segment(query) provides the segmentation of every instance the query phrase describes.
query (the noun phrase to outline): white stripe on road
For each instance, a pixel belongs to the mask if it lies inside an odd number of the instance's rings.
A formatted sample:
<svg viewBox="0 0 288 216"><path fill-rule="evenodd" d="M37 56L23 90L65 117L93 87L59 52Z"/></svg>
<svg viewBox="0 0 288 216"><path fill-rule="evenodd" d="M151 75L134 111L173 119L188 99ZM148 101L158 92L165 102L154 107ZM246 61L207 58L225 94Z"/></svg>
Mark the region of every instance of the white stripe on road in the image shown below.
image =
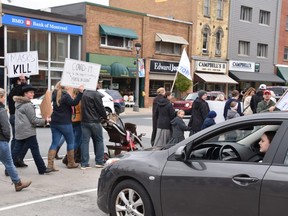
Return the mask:
<svg viewBox="0 0 288 216"><path fill-rule="evenodd" d="M96 192L97 191L97 187L96 189L92 189L80 191L72 193L65 194L54 196L47 198L37 200L29 202L26 202L18 204L5 207L1 208L0 207L0 212L3 211L12 209L16 208L30 205L38 203L45 202L50 200L59 199L66 197L73 196L80 194L88 193L92 192Z"/></svg>

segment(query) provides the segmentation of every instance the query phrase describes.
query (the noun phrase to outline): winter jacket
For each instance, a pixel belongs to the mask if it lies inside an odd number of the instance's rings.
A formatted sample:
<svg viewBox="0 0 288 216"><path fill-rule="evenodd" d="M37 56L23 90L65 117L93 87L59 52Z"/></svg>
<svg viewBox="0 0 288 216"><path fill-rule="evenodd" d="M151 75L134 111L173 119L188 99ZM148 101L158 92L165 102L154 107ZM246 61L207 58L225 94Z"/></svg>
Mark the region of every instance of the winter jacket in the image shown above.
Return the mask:
<svg viewBox="0 0 288 216"><path fill-rule="evenodd" d="M45 121L44 119L40 119L36 117L34 106L28 98L20 96L14 96L13 99L15 102L15 138L18 140L22 140L28 138L32 136L36 136L36 125L40 125L41 126L45 125Z"/></svg>
<svg viewBox="0 0 288 216"><path fill-rule="evenodd" d="M246 115L252 115L253 113L253 112L250 105L251 100L252 96L248 96L246 97L245 98L243 104L243 114Z"/></svg>
<svg viewBox="0 0 288 216"><path fill-rule="evenodd" d="M235 110L230 110L232 109L228 110L227 115L227 120L230 119L238 117L240 117L239 113Z"/></svg>
<svg viewBox="0 0 288 216"><path fill-rule="evenodd" d="M257 113L265 112L269 112L269 108L275 105L275 102L271 100L269 100L268 104L267 102L263 100L259 102L257 106Z"/></svg>
<svg viewBox="0 0 288 216"><path fill-rule="evenodd" d="M207 117L204 121L202 125L201 130L211 126L215 124L216 124L214 118L211 118Z"/></svg>
<svg viewBox="0 0 288 216"><path fill-rule="evenodd" d="M158 100L156 112L157 124L157 128L164 129L171 129L171 123L170 125L171 120L175 117L175 111L171 103L168 99L163 97Z"/></svg>
<svg viewBox="0 0 288 216"><path fill-rule="evenodd" d="M83 95L81 102L81 107L82 123L100 123L103 119L107 119L107 115L105 109L103 105L102 97L100 93L98 91L86 90Z"/></svg>
<svg viewBox="0 0 288 216"><path fill-rule="evenodd" d="M188 125L194 133L200 131L203 123L205 119L210 111L208 103L206 101L199 98L196 98L192 105L192 113Z"/></svg>
<svg viewBox="0 0 288 216"><path fill-rule="evenodd" d="M230 110L230 105L232 101L234 101L238 103L238 106L237 111L240 116L243 116L243 114L241 110L241 105L239 101L234 98L229 98L226 102L224 107L224 111L223 113L224 119L228 119L227 116L228 110Z"/></svg>
<svg viewBox="0 0 288 216"><path fill-rule="evenodd" d="M8 116L7 111L2 103L0 103L0 141L5 141L9 142L10 140L11 134L10 130L10 126Z"/></svg>
<svg viewBox="0 0 288 216"><path fill-rule="evenodd" d="M185 139L184 135L184 131L190 131L191 129L190 127L186 126L186 125L182 118L181 118L177 116L170 122L172 126L172 139L174 139L174 143L177 143Z"/></svg>
<svg viewBox="0 0 288 216"><path fill-rule="evenodd" d="M10 115L14 115L15 113L15 101L13 99L14 96L22 96L22 86L25 85L24 83L22 84L15 84L15 85L11 90L7 98L9 111Z"/></svg>
<svg viewBox="0 0 288 216"><path fill-rule="evenodd" d="M263 100L263 91L259 90L256 94L252 96L250 103L250 106L253 112L253 113L257 113L257 107L259 102Z"/></svg>
<svg viewBox="0 0 288 216"><path fill-rule="evenodd" d="M65 91L62 92L60 104L58 107L56 100L57 92L55 89L52 94L53 110L50 124L53 125L59 125L72 124L72 106L76 106L78 104L82 97L82 93L79 92L75 99L71 99L73 98Z"/></svg>
<svg viewBox="0 0 288 216"><path fill-rule="evenodd" d="M163 99L163 95L160 94L156 96L153 101L152 112L152 123L153 129L155 129L156 131L157 125L157 119L156 112L158 105L159 100L162 99Z"/></svg>

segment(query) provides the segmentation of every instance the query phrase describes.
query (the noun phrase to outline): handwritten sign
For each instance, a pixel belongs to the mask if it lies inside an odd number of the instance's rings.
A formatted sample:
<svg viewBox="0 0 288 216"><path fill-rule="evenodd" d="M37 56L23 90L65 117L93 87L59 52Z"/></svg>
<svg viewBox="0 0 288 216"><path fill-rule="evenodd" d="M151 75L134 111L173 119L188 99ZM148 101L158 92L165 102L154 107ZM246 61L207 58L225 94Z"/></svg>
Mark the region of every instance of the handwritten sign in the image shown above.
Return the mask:
<svg viewBox="0 0 288 216"><path fill-rule="evenodd" d="M276 107L282 111L288 111L288 96L287 89L285 92L279 100L278 101L277 100Z"/></svg>
<svg viewBox="0 0 288 216"><path fill-rule="evenodd" d="M34 75L38 75L39 74L38 67L38 52L36 51L33 51L29 52L23 52L7 53L6 60L6 64L8 71L8 77L12 78L14 77L18 77L22 74L26 76Z"/></svg>
<svg viewBox="0 0 288 216"><path fill-rule="evenodd" d="M65 61L64 69L61 80L61 85L66 86L77 88L81 85L84 85L84 88L90 90L96 90L97 85L100 72L101 65L99 64L85 62L66 58Z"/></svg>

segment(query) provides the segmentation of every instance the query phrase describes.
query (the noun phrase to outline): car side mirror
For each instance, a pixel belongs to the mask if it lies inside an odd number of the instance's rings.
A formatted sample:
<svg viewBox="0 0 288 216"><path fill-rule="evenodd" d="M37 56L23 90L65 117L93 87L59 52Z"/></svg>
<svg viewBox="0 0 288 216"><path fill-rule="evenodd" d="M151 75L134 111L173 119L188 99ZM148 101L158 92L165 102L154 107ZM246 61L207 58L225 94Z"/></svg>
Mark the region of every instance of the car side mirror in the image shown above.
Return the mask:
<svg viewBox="0 0 288 216"><path fill-rule="evenodd" d="M179 161L186 161L187 159L186 150L186 146L183 146L179 147L176 151L174 155L176 160Z"/></svg>

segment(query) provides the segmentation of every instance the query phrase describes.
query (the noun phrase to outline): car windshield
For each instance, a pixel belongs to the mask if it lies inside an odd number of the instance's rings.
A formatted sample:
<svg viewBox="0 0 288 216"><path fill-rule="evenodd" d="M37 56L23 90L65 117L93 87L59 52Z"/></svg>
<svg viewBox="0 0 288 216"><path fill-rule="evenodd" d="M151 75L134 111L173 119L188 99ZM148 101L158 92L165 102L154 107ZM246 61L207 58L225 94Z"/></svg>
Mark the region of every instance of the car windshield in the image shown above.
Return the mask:
<svg viewBox="0 0 288 216"><path fill-rule="evenodd" d="M185 99L186 100L194 100L198 97L198 93L191 93L187 95Z"/></svg>
<svg viewBox="0 0 288 216"><path fill-rule="evenodd" d="M112 96L113 99L121 99L122 97L120 93L118 92L120 91L112 90L106 90L107 93Z"/></svg>

